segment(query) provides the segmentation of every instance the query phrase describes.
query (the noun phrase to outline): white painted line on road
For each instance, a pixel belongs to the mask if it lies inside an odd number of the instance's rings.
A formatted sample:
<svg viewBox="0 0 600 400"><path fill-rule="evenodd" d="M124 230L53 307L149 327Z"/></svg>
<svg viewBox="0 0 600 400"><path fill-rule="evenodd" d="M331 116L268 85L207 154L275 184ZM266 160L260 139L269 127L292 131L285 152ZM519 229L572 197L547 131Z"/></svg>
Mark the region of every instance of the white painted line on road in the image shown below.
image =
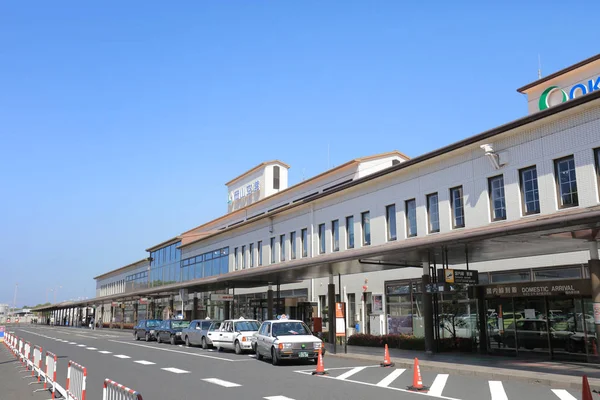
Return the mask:
<svg viewBox="0 0 600 400"><path fill-rule="evenodd" d="M112 352L108 351L98 351L99 353L104 354L112 354Z"/></svg>
<svg viewBox="0 0 600 400"><path fill-rule="evenodd" d="M97 348L92 347L88 347L85 349L90 350L97 350Z"/></svg>
<svg viewBox="0 0 600 400"><path fill-rule="evenodd" d="M449 376L448 374L438 374L435 379L429 390L429 394L436 396L441 396L446 383Z"/></svg>
<svg viewBox="0 0 600 400"><path fill-rule="evenodd" d="M77 343L75 342L69 342L69 344L73 345L77 345Z"/></svg>
<svg viewBox="0 0 600 400"><path fill-rule="evenodd" d="M405 372L405 369L396 369L393 371L387 376L379 382L375 385L377 386L382 387L387 387L398 377L404 372Z"/></svg>
<svg viewBox="0 0 600 400"><path fill-rule="evenodd" d="M78 344L77 347L84 347L87 345L82 344Z"/></svg>
<svg viewBox="0 0 600 400"><path fill-rule="evenodd" d="M355 368L353 367L336 367L332 368L327 368L326 367L327 371L332 370L347 370ZM313 369L309 370L298 370L293 372L303 373L307 373L312 374L312 372L315 370ZM381 368L381 366L379 365L371 365L367 366L363 366L362 368Z"/></svg>
<svg viewBox="0 0 600 400"><path fill-rule="evenodd" d="M508 398L504 389L501 381L489 381L489 387L491 395L491 400L508 400Z"/></svg>
<svg viewBox="0 0 600 400"><path fill-rule="evenodd" d="M365 369L367 367L356 367L348 371L337 377L338 380L344 380L361 371Z"/></svg>
<svg viewBox="0 0 600 400"><path fill-rule="evenodd" d="M114 357L122 359L129 359L130 357L126 355L114 355Z"/></svg>
<svg viewBox="0 0 600 400"><path fill-rule="evenodd" d="M577 399L564 389L552 389L553 393L561 400L577 400Z"/></svg>
<svg viewBox="0 0 600 400"><path fill-rule="evenodd" d="M232 387L237 387L241 386L241 385L231 382L215 378L208 378L206 379L201 379L204 381L218 385L229 388Z"/></svg>
<svg viewBox="0 0 600 400"><path fill-rule="evenodd" d="M156 363L152 362L143 360L140 360L136 361L133 362L144 365L153 365Z"/></svg>
<svg viewBox="0 0 600 400"><path fill-rule="evenodd" d="M279 396L274 396L264 397L264 399L269 400L295 400L284 396L277 395Z"/></svg>
<svg viewBox="0 0 600 400"><path fill-rule="evenodd" d="M107 341L118 343L126 344L131 346L135 346L142 347L159 351L165 351L175 353L183 354L189 356L201 357L206 358L219 360L224 361L233 362L237 362L252 361L249 359L230 359L226 358L195 353L164 348L161 348L153 346L123 341L111 340Z"/></svg>
<svg viewBox="0 0 600 400"><path fill-rule="evenodd" d="M189 373L191 372L184 370L182 370L177 368L173 368L171 367L169 368L160 368L163 370L174 373L178 374Z"/></svg>

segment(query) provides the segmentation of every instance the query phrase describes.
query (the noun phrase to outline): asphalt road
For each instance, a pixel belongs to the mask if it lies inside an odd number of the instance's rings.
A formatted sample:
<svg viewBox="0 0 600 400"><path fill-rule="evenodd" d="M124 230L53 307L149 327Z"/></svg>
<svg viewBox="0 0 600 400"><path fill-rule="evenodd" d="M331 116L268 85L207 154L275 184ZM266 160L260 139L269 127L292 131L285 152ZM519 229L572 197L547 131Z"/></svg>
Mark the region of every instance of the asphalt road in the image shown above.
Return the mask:
<svg viewBox="0 0 600 400"><path fill-rule="evenodd" d="M480 378L422 372L424 384L431 387L428 393L415 393L405 390L412 382L412 370L384 368L359 361L325 356L325 367L330 374L325 377L312 376L315 365L311 363L272 366L269 361L257 361L252 354L237 355L232 352L220 352L152 342L135 341L129 332L48 327L31 325L12 328L17 335L58 355L58 382L65 386L68 360L73 360L87 368L87 400L102 399L103 379L109 378L142 393L145 400L229 399L242 400L318 400L322 399L357 400L395 400L399 398L409 400L439 399L476 400L532 400L537 399L580 400L582 395L573 391L555 390L545 386L506 381L488 381Z"/></svg>

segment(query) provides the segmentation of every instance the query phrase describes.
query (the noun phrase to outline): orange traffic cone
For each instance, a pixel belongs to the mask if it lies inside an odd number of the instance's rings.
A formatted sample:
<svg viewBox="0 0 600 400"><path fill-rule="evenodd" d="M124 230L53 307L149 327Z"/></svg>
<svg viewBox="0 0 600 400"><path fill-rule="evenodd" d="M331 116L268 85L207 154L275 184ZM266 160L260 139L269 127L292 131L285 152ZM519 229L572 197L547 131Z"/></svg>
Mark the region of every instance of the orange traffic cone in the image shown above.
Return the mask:
<svg viewBox="0 0 600 400"><path fill-rule="evenodd" d="M427 392L429 389L429 387L423 385L422 378L420 371L419 363L417 358L416 357L414 361L413 374L413 383L411 387L410 385L407 389L412 391Z"/></svg>
<svg viewBox="0 0 600 400"><path fill-rule="evenodd" d="M391 362L387 343L385 346L384 361L379 365L382 367L393 367L395 364Z"/></svg>
<svg viewBox="0 0 600 400"><path fill-rule="evenodd" d="M318 359L317 366L316 370L312 372L312 375L328 375L328 373L329 372L325 371L324 366L321 349L319 349L318 354Z"/></svg>
<svg viewBox="0 0 600 400"><path fill-rule="evenodd" d="M593 400L590 387L588 382L588 378L585 374L582 379L582 400Z"/></svg>

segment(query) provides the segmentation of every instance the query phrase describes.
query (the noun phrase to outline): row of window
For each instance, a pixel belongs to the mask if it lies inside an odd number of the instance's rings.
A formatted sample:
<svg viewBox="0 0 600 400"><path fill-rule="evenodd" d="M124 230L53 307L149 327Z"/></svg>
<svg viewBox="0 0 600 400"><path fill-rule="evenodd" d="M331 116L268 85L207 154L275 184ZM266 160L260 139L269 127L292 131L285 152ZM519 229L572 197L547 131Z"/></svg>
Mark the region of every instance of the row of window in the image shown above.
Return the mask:
<svg viewBox="0 0 600 400"><path fill-rule="evenodd" d="M123 293L125 290L126 281L124 279L118 281L106 284L100 286L100 296L112 295L113 294Z"/></svg>
<svg viewBox="0 0 600 400"><path fill-rule="evenodd" d="M181 261L180 276L178 277L179 281L183 281L218 275L227 273L229 269L228 263L229 247L225 247L193 257L185 259Z"/></svg>
<svg viewBox="0 0 600 400"><path fill-rule="evenodd" d="M126 276L126 282L129 282L142 279L148 277L148 271L144 271L138 273Z"/></svg>
<svg viewBox="0 0 600 400"><path fill-rule="evenodd" d="M181 244L178 242L165 247L152 252L150 254L153 266L169 263L180 260L181 250L176 248Z"/></svg>

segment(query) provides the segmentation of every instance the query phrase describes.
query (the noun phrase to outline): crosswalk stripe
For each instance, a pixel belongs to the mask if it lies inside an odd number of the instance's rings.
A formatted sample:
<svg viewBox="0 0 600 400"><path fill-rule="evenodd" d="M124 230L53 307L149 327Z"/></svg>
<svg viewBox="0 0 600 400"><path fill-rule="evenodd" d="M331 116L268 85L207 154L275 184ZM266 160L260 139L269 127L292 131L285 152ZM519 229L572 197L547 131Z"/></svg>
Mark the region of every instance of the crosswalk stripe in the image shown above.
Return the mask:
<svg viewBox="0 0 600 400"><path fill-rule="evenodd" d="M113 352L107 351L99 351L99 353L104 354L110 354Z"/></svg>
<svg viewBox="0 0 600 400"><path fill-rule="evenodd" d="M561 400L577 400L577 399L564 389L552 389L553 393Z"/></svg>
<svg viewBox="0 0 600 400"><path fill-rule="evenodd" d="M97 350L97 348L92 347L88 347L85 349L90 350Z"/></svg>
<svg viewBox="0 0 600 400"><path fill-rule="evenodd" d="M122 359L129 359L130 357L126 355L114 355L114 357Z"/></svg>
<svg viewBox="0 0 600 400"><path fill-rule="evenodd" d="M294 400L294 399L289 398L285 396L277 395L279 396L274 396L264 397L264 399L269 400Z"/></svg>
<svg viewBox="0 0 600 400"><path fill-rule="evenodd" d="M139 360L137 361L133 361L136 363L144 365L153 365L156 363L144 360Z"/></svg>
<svg viewBox="0 0 600 400"><path fill-rule="evenodd" d="M225 387L229 388L232 387L237 387L241 386L241 385L231 382L215 378L209 378L205 379L201 379L204 381L215 384Z"/></svg>
<svg viewBox="0 0 600 400"><path fill-rule="evenodd" d="M367 367L356 367L352 369L337 377L338 380L344 380L361 371L365 369Z"/></svg>
<svg viewBox="0 0 600 400"><path fill-rule="evenodd" d="M504 389L501 381L489 381L489 387L491 395L491 400L508 400L508 398Z"/></svg>
<svg viewBox="0 0 600 400"><path fill-rule="evenodd" d="M435 379L429 390L428 394L430 395L437 396L441 396L449 375L447 374L438 374Z"/></svg>
<svg viewBox="0 0 600 400"><path fill-rule="evenodd" d="M405 372L405 369L396 369L393 371L383 379L379 382L375 385L377 386L382 387L387 387L398 377L404 372Z"/></svg>
<svg viewBox="0 0 600 400"><path fill-rule="evenodd" d="M160 368L163 370L174 373L178 374L189 373L189 371L183 370L176 368L171 367L169 368Z"/></svg>

